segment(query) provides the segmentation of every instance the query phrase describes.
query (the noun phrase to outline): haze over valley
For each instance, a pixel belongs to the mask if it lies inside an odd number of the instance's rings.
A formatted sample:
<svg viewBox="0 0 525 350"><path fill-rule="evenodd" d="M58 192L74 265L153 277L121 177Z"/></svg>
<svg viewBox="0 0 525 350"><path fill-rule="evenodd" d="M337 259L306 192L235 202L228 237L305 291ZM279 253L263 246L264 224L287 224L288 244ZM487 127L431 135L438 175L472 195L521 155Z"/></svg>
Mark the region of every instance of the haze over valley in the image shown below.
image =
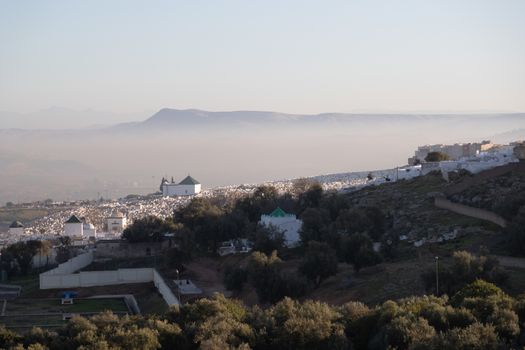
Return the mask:
<svg viewBox="0 0 525 350"><path fill-rule="evenodd" d="M490 138L493 142L504 143L525 137L525 114L356 114L328 113L312 115L298 115L273 112L240 111L236 112L210 112L199 110L182 110L165 108L150 116L111 125L88 127L94 123L78 122L79 128L32 129L8 128L6 123L0 123L0 203L40 200L50 198L57 200L116 198L130 194L145 194L157 191L163 176L174 177L178 182L189 173L196 178L207 188L211 187L337 173L391 168L405 164L418 145L438 143L472 142ZM80 117L84 112L69 111L71 120L84 121Z"/></svg>

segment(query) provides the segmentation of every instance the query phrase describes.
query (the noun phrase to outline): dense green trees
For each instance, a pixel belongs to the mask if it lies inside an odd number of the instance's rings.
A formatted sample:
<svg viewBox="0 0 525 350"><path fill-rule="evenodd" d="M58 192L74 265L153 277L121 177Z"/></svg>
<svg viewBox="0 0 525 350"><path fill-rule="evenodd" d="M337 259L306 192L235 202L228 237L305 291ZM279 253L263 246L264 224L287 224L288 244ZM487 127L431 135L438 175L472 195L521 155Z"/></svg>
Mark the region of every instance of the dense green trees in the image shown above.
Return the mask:
<svg viewBox="0 0 525 350"><path fill-rule="evenodd" d="M498 259L484 255L477 257L466 251L458 251L453 253L453 264L449 267L442 266L439 271L440 293L452 295L464 286L478 279L481 279L501 285L505 283L508 277L507 273L500 267ZM427 291L435 292L435 281L436 283L435 269L430 269L421 275Z"/></svg>
<svg viewBox="0 0 525 350"><path fill-rule="evenodd" d="M254 233L248 236L253 242L253 250L262 252L266 254L270 254L274 251L281 251L284 247L285 240L284 233L277 228L271 225L267 226L258 225Z"/></svg>
<svg viewBox="0 0 525 350"><path fill-rule="evenodd" d="M331 224L329 213L326 209L320 208L308 208L303 211L301 218L303 222L300 234L302 242L305 244L312 240L317 241L325 241L330 240L331 232L330 224Z"/></svg>
<svg viewBox="0 0 525 350"><path fill-rule="evenodd" d="M450 158L446 153L440 152L429 152L425 158L425 161L430 162L436 162L449 160Z"/></svg>
<svg viewBox="0 0 525 350"><path fill-rule="evenodd" d="M236 292L240 292L242 290L243 286L248 280L248 272L244 269L237 266L229 266L225 268L224 277L224 281L225 287L229 290Z"/></svg>
<svg viewBox="0 0 525 350"><path fill-rule="evenodd" d="M358 271L362 267L374 264L380 260L378 254L372 251L372 241L385 240L388 223L385 214L378 208L351 205L346 195L335 192L325 192L320 184L314 181L305 179L297 181L291 193L279 193L273 186L261 186L255 189L253 194L232 201L201 197L193 198L187 205L176 210L172 218L164 220L152 217L137 220L125 230L123 237L131 242L156 241L161 240L164 233L174 233L180 250L191 256L195 254L216 252L220 242L231 239L246 238L252 240L254 250L269 254L275 250L282 255L287 255L284 245L284 233L275 228L259 226L260 214L272 212L278 206L295 213L304 221L299 234L304 248L311 241L326 243L336 252L340 261L352 262ZM354 253L346 242L358 242L358 248ZM303 250L299 249L291 254L302 254ZM395 249L389 249L390 256L394 253ZM365 233L368 239L363 239ZM395 241L388 238L388 242Z"/></svg>
<svg viewBox="0 0 525 350"><path fill-rule="evenodd" d="M374 265L380 262L381 258L379 254L373 250L373 242L367 234L363 233L357 233L343 238L340 245L340 253L344 261L352 265L357 273L361 268Z"/></svg>
<svg viewBox="0 0 525 350"><path fill-rule="evenodd" d="M175 224L170 220L163 220L154 216L149 216L136 220L129 226L125 229L122 235L122 238L132 243L141 242L150 242L161 241L166 233L173 233L180 229L180 226Z"/></svg>
<svg viewBox="0 0 525 350"><path fill-rule="evenodd" d="M285 296L296 297L302 296L305 292L306 287L305 283L292 273L288 273L283 270L282 260L277 255L275 251L269 255L255 251L252 255L247 269L248 273L248 279L254 288L261 303L274 303L280 300Z"/></svg>
<svg viewBox="0 0 525 350"><path fill-rule="evenodd" d="M286 298L264 309L257 306L248 308L239 301L226 298L219 294L209 299L200 299L181 308L175 307L165 316L126 316L120 318L110 313L104 313L88 318L74 317L64 328L48 331L36 328L22 335L0 327L0 347L7 349L48 349L52 350L95 349L252 349L260 350L295 349L366 349L429 350L452 349L470 350L493 349L514 349L523 348L525 341L520 335L524 332L523 324L518 321L517 312L523 316L523 298L514 299L492 284L478 280L462 288L453 298L429 296L411 297L370 307L358 302L350 302L341 306L332 306L316 301L299 301ZM278 258L257 253L261 264L278 264Z"/></svg>
<svg viewBox="0 0 525 350"><path fill-rule="evenodd" d="M525 251L525 206L522 206L519 210L517 214L508 225L506 229L509 239L509 245L511 252L517 255L523 255Z"/></svg>
<svg viewBox="0 0 525 350"><path fill-rule="evenodd" d="M32 267L33 259L36 255L40 253L44 255L48 253L51 247L48 241L31 240L27 241L21 241L8 246L1 251L0 258L0 269L6 271L9 276L20 275L27 275Z"/></svg>
<svg viewBox="0 0 525 350"><path fill-rule="evenodd" d="M63 263L70 259L72 256L72 245L71 238L67 236L66 236L59 237L58 242L59 245L56 248L56 262L59 264Z"/></svg>
<svg viewBox="0 0 525 350"><path fill-rule="evenodd" d="M300 272L317 287L320 285L323 280L337 273L338 265L336 251L330 247L327 243L318 242L314 241L310 241L307 247L299 269Z"/></svg>
<svg viewBox="0 0 525 350"><path fill-rule="evenodd" d="M247 267L243 268L238 266L228 266L224 274L224 283L228 289L237 292L241 291L245 282L247 282L251 285L257 294L260 303L274 303L287 296L296 298L304 295L308 287L306 279L289 270L285 272L283 261L277 256L277 250L268 255L261 252L255 251L250 256Z"/></svg>

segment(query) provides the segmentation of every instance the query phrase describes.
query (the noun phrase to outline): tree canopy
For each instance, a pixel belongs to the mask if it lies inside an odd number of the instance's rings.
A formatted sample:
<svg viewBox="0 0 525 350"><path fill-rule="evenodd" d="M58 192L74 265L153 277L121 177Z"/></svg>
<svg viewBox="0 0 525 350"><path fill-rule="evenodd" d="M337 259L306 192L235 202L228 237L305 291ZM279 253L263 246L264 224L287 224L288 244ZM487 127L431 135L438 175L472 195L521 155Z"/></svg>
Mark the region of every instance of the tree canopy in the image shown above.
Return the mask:
<svg viewBox="0 0 525 350"><path fill-rule="evenodd" d="M425 161L428 162L437 162L449 160L450 158L447 154L442 152L436 151L432 152L429 152L425 158Z"/></svg>

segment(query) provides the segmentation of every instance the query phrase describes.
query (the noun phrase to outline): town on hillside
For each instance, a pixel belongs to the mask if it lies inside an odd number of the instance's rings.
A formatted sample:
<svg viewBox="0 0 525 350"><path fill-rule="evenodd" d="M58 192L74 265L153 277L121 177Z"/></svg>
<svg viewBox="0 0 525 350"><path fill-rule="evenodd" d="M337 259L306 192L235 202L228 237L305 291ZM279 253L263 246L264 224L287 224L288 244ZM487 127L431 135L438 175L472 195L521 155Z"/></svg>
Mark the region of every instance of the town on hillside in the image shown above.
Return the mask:
<svg viewBox="0 0 525 350"><path fill-rule="evenodd" d="M433 294L435 298L456 293L480 278L496 285L511 297L518 298L522 290L525 259L518 257L525 249L522 228L525 216L525 142L497 145L484 140L480 143L420 146L406 165L384 170L336 174L255 184L213 188L201 187L201 183L190 175L178 182L163 176L159 189L150 195L76 202L11 203L1 209L2 218L13 219L1 236L0 275L0 297L5 300L0 322L8 329L25 332L36 326L51 330L76 317L103 317L105 309L118 316L164 314L173 308L190 307L211 299L218 303L240 300L243 305L270 305L290 298L314 300L338 307L359 300L369 305L380 305L388 300Z"/></svg>

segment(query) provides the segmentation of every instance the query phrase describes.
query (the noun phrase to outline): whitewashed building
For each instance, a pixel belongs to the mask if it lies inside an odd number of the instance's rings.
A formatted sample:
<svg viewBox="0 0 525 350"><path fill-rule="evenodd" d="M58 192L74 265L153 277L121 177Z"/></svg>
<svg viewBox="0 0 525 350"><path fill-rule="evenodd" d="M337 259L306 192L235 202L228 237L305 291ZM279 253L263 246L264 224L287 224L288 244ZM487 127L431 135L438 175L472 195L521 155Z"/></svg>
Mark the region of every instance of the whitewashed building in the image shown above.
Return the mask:
<svg viewBox="0 0 525 350"><path fill-rule="evenodd" d="M302 226L302 220L297 219L296 215L287 213L278 206L273 212L267 215L262 215L259 223L267 227L272 226L283 232L284 232L285 244L288 247L292 247L297 246L300 242L300 237L299 232Z"/></svg>
<svg viewBox="0 0 525 350"><path fill-rule="evenodd" d="M110 235L115 236L119 236L124 230L127 226L127 219L125 215L123 213L119 212L113 212L110 217L107 218L107 230Z"/></svg>
<svg viewBox="0 0 525 350"><path fill-rule="evenodd" d="M24 226L21 222L17 221L15 221L9 226L9 230L8 231L10 236L22 236L24 233Z"/></svg>
<svg viewBox="0 0 525 350"><path fill-rule="evenodd" d="M75 215L73 215L65 222L64 227L64 235L70 237L83 237L83 233L84 223Z"/></svg>
<svg viewBox="0 0 525 350"><path fill-rule="evenodd" d="M84 237L89 238L95 238L97 237L97 233L96 229L93 224L89 223L84 220L83 225L83 233Z"/></svg>
<svg viewBox="0 0 525 350"><path fill-rule="evenodd" d="M195 179L188 175L185 179L178 183L168 181L164 179L161 186L163 196L188 196L195 195L201 192L201 184Z"/></svg>
<svg viewBox="0 0 525 350"><path fill-rule="evenodd" d="M415 165L418 161L422 163L430 152L440 152L446 154L452 160L459 160L459 159L478 156L480 153L489 151L496 146L490 140L486 140L479 143L458 143L451 145L447 145L441 144L420 146L415 152L414 156L408 159L408 165Z"/></svg>

